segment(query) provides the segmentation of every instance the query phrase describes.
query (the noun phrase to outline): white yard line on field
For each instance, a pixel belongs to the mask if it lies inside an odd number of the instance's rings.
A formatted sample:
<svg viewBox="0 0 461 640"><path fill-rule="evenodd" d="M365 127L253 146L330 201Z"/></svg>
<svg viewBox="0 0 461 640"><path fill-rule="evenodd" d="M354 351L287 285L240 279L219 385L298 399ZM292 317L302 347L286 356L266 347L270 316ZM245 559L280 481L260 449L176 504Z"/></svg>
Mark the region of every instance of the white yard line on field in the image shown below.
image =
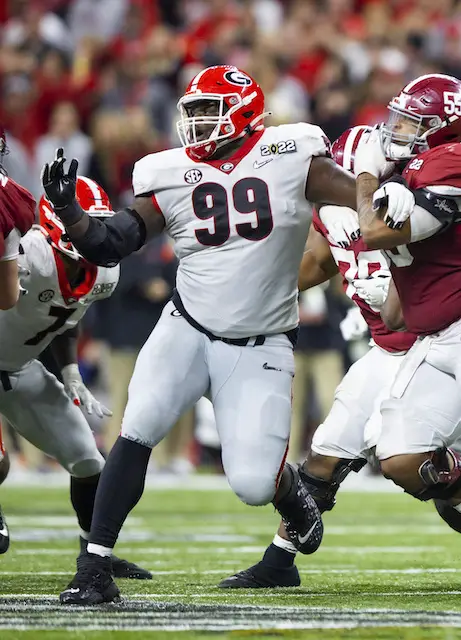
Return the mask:
<svg viewBox="0 0 461 640"><path fill-rule="evenodd" d="M382 569L371 569L349 568L334 569L328 566L324 568L310 569L299 569L299 572L304 575L339 574L354 574L385 575L390 574L403 575L446 574L459 573L460 569L455 567L433 568ZM193 569L183 570L154 570L151 574L160 576L165 575L220 575L228 569L224 569L200 570ZM0 571L0 576L3 575L25 575L33 576L42 575L68 575L73 571Z"/></svg>
<svg viewBox="0 0 461 640"><path fill-rule="evenodd" d="M333 554L331 553L360 555L367 554L379 554L383 553L398 554L439 553L444 551L446 547L436 546L371 546L343 547L323 545L316 554ZM202 555L217 554L222 555L259 554L265 551L266 547L262 546L222 547L209 547L187 547L187 553L191 555ZM126 547L122 545L116 549L118 555L134 554L138 556L147 555L178 555L182 550L175 547ZM12 552L16 555L28 556L43 555L57 556L62 555L76 555L75 549L51 549L38 547L33 549L18 549Z"/></svg>
<svg viewBox="0 0 461 640"><path fill-rule="evenodd" d="M10 597L9 601L5 599L1 610L0 629L44 630L57 629L70 631L111 630L210 630L219 631L234 630L355 628L360 627L415 627L434 625L442 627L461 627L461 613L450 611L431 612L394 609L341 609L328 607L233 605L218 604L198 604L186 605L164 602L149 602L149 598L144 597L140 600L123 602L119 605L111 605L101 608L82 609L60 606L56 598L41 603L18 601Z"/></svg>
<svg viewBox="0 0 461 640"><path fill-rule="evenodd" d="M186 479L182 476L155 474L148 474L146 480L146 487L162 490L201 491L226 491L231 492L226 478L222 475L194 474L190 475ZM59 471L45 475L38 473L14 469L10 474L8 480L8 487L32 487L41 489L68 487L69 477L65 471ZM366 470L359 474L350 474L342 484L341 492L376 493L401 493L404 492L390 481L386 481L382 476L375 476L367 474Z"/></svg>

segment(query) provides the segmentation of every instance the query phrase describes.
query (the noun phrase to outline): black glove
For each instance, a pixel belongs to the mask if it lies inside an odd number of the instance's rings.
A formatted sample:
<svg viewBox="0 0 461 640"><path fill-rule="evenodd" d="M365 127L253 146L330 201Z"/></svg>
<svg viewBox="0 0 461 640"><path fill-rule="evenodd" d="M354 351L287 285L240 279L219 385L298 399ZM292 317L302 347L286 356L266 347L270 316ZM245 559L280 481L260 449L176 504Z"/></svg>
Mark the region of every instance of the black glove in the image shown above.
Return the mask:
<svg viewBox="0 0 461 640"><path fill-rule="evenodd" d="M66 160L63 148L59 148L56 152L56 159L49 165L48 163L44 165L41 177L43 187L48 199L53 205L53 207L56 212L69 206L75 201L78 162L75 158L71 161L68 173L64 174L64 164Z"/></svg>

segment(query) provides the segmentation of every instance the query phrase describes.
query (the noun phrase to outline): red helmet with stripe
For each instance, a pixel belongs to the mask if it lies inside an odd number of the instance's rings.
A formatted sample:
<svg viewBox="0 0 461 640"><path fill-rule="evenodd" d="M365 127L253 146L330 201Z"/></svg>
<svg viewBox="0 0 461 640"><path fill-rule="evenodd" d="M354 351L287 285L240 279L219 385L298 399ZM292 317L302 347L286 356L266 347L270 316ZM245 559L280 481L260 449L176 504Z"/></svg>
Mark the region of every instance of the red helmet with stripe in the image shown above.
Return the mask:
<svg viewBox="0 0 461 640"><path fill-rule="evenodd" d="M260 87L251 76L234 66L220 65L204 69L193 78L177 105L181 117L177 124L177 131L182 144L196 161L211 158L218 148L263 127L263 118L268 114L264 112L264 95Z"/></svg>
<svg viewBox="0 0 461 640"><path fill-rule="evenodd" d="M363 136L371 131L372 127L363 125L348 129L334 142L331 148L332 156L336 163L348 171L353 172L354 170L354 163L355 153L359 143Z"/></svg>
<svg viewBox="0 0 461 640"><path fill-rule="evenodd" d="M390 113L388 121L381 131L382 146L387 158L394 161L407 160L428 149L450 142L456 142L461 140L461 81L454 77L442 74L427 74L419 77L406 85L399 94L391 100L388 106Z"/></svg>
<svg viewBox="0 0 461 640"><path fill-rule="evenodd" d="M82 257L70 241L63 223L55 213L52 205L45 195L42 195L39 204L39 223L41 230L47 238L52 247L75 260L80 260ZM88 178L82 176L78 176L76 184L76 197L81 207L91 216L101 218L112 216L114 212L112 208L108 197L105 191L94 181Z"/></svg>

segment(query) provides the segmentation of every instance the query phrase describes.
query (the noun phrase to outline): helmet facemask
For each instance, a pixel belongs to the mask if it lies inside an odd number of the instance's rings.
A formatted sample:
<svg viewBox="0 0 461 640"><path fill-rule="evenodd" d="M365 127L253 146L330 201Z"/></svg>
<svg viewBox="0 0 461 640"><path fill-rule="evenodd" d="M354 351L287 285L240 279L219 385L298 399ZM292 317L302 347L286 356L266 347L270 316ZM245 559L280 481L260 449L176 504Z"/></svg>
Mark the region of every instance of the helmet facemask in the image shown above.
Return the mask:
<svg viewBox="0 0 461 640"><path fill-rule="evenodd" d="M424 116L412 113L405 109L399 108L396 104L391 102L389 106L390 114L387 123L381 127L381 142L384 153L387 159L397 162L410 159L420 153L429 149L427 137L445 125L440 117L435 115Z"/></svg>
<svg viewBox="0 0 461 640"><path fill-rule="evenodd" d="M182 118L177 122L177 132L183 147L187 149L201 151L201 155L205 157L203 150L210 156L220 147L228 143L230 139L234 139L236 130L232 117L234 113L251 102L253 95L243 98L237 93L223 95L209 93L194 96L183 96L177 104ZM238 137L245 135L243 131Z"/></svg>

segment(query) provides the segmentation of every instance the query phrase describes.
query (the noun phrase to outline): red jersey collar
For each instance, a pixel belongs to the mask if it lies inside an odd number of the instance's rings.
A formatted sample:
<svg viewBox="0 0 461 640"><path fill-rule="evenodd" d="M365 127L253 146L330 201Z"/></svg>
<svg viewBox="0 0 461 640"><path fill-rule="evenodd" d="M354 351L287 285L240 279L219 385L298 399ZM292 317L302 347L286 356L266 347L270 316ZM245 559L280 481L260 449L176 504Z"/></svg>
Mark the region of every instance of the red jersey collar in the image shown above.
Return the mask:
<svg viewBox="0 0 461 640"><path fill-rule="evenodd" d="M248 155L261 138L266 129L262 129L261 131L258 131L249 136L246 140L235 152L231 157L217 160L210 159L206 160L199 160L194 158L191 154L189 149L186 149L186 153L191 160L197 163L202 163L207 164L221 171L226 174L230 174L237 166L246 155Z"/></svg>
<svg viewBox="0 0 461 640"><path fill-rule="evenodd" d="M58 282L59 284L61 295L66 303L72 303L87 295L92 289L96 280L97 274L97 266L85 262L85 276L83 281L78 286L73 289L66 274L64 262L58 251L53 249L53 252L57 269Z"/></svg>

